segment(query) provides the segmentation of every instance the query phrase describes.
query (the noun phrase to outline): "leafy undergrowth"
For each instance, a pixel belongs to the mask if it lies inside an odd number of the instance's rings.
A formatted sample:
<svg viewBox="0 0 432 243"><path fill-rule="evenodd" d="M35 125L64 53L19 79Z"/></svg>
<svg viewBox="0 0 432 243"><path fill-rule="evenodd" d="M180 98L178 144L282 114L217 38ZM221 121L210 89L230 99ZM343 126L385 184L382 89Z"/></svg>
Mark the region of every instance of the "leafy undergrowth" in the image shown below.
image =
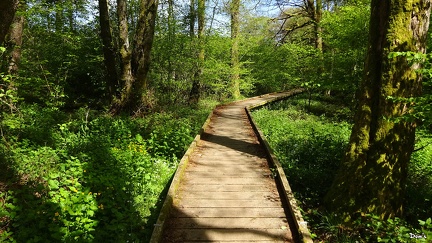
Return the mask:
<svg viewBox="0 0 432 243"><path fill-rule="evenodd" d="M137 119L112 117L90 110L82 109L73 113L66 113L59 110L34 106L22 107L20 114L8 115L4 113L1 125L2 137L0 155L0 242L148 242L162 200L161 196L166 188L179 160L211 110L211 104L197 109L179 109L175 112L161 112Z"/></svg>
<svg viewBox="0 0 432 243"><path fill-rule="evenodd" d="M331 184L346 148L351 131L351 124L350 119L352 115L349 109L342 106L330 98L317 97L309 103L308 97L301 95L285 101L275 103L253 112L253 116L266 137L285 170L288 179L306 219L309 223L316 242L427 242L432 239L432 225L430 219L422 221L419 219L428 219L432 214L432 144L431 132L422 131L418 133L416 146L419 150L413 153L409 171L406 202L406 214L404 220L399 218L382 221L372 215L366 215L355 222L351 228L343 227L337 216L325 210L323 203L323 199Z"/></svg>

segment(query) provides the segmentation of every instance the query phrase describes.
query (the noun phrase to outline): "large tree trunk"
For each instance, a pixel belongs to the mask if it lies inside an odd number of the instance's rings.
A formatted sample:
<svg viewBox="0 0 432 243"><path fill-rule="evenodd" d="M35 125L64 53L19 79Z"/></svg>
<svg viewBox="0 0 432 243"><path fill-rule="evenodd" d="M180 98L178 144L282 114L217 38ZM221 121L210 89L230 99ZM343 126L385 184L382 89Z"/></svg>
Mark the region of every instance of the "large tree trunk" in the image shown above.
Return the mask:
<svg viewBox="0 0 432 243"><path fill-rule="evenodd" d="M410 104L392 100L388 97L414 97L421 94L421 77L417 71L421 66L417 64L412 65L402 56L390 58L388 53L395 52L425 52L425 45L429 23L430 9L430 1L420 0L407 1L403 0L372 0L369 41L369 47L365 67L365 75L361 87L359 102L359 107L355 116L355 122L345 159L326 198L327 205L334 210L341 213L347 222L362 213L368 213L379 215L382 219L401 215L408 165L414 144L415 128L415 123L403 121L396 123L391 119L411 111Z"/></svg>
<svg viewBox="0 0 432 243"><path fill-rule="evenodd" d="M151 106L152 95L149 91L149 86L147 77L150 67L150 55L153 42L155 27L155 23L158 5L158 0L141 0L140 5L140 12L135 35L133 47L131 63L133 79L126 83L122 91L120 100L114 104L111 110L112 113L117 114L124 111L136 115L140 114Z"/></svg>
<svg viewBox="0 0 432 243"><path fill-rule="evenodd" d="M115 93L116 88L118 85L118 77L116 63L116 53L113 42L109 13L108 4L107 0L99 0L99 11L100 15L99 18L101 31L100 34L102 41L103 46L104 62L106 70L107 77L107 86L108 92L111 98Z"/></svg>
<svg viewBox="0 0 432 243"><path fill-rule="evenodd" d="M0 3L0 46L4 44L5 37L9 30L10 25L11 25L15 15L16 10L18 6L18 0L1 0Z"/></svg>
<svg viewBox="0 0 432 243"><path fill-rule="evenodd" d="M155 27L155 23L158 5L158 0L142 0L140 6L140 12L135 39L133 52L132 59L132 69L134 74L136 78L136 87L148 88L147 74L149 70L151 61L150 58L151 50L153 42Z"/></svg>
<svg viewBox="0 0 432 243"><path fill-rule="evenodd" d="M231 67L232 71L231 78L231 96L235 99L240 98L240 74L239 51L239 40L240 18L240 0L232 0L231 5L230 11L231 17L231 39L232 43L231 50Z"/></svg>
<svg viewBox="0 0 432 243"><path fill-rule="evenodd" d="M15 16L12 24L9 31L9 40L7 44L8 48L10 51L8 67L8 73L14 75L18 74L19 65L18 67L21 57L21 53L23 41L23 34L25 22L25 18L23 14L26 10L26 6L25 2L21 2L18 7L21 13L16 15ZM13 86L12 82L9 86Z"/></svg>
<svg viewBox="0 0 432 243"><path fill-rule="evenodd" d="M198 0L198 37L197 44L198 42L197 51L197 65L193 81L192 86L189 97L189 103L194 104L198 103L200 96L201 82L201 78L203 73L205 54L204 46L205 24L205 0Z"/></svg>

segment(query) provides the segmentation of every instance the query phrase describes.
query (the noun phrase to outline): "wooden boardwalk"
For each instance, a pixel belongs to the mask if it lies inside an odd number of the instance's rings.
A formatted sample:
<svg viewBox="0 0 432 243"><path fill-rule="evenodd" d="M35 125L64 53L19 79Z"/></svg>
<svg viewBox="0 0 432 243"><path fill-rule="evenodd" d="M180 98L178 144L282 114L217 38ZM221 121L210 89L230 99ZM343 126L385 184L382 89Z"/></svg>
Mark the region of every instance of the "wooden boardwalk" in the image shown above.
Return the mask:
<svg viewBox="0 0 432 243"><path fill-rule="evenodd" d="M259 141L251 125L245 110L246 106L251 106L286 96L284 92L245 100L216 108L201 132L197 143L193 144L187 156L187 163L177 171L166 202L160 216L152 238L153 242L263 242L299 242L298 232L295 228L295 222L286 204L280 195L275 179L274 170L269 169L268 156Z"/></svg>

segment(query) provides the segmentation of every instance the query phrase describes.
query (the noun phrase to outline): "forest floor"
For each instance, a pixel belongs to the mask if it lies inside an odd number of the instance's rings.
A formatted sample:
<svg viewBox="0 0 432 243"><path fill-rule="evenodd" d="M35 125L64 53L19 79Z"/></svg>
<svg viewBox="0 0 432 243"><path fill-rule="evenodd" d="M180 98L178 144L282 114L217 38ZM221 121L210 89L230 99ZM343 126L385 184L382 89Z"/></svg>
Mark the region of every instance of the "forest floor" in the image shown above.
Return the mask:
<svg viewBox="0 0 432 243"><path fill-rule="evenodd" d="M244 107L265 101L270 98L266 96L242 101L219 107L214 111L209 125L203 133L197 147L192 154L191 158L174 199L174 208L168 221L162 242L217 241L255 241L290 242L294 241L284 209L263 149L256 136L247 117Z"/></svg>

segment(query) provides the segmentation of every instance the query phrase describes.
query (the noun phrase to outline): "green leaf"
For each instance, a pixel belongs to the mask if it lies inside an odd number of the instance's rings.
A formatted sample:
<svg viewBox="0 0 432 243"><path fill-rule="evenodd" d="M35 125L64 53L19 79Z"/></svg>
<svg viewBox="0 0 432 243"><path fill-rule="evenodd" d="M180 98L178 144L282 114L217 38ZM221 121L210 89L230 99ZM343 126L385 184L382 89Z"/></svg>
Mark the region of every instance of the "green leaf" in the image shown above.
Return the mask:
<svg viewBox="0 0 432 243"><path fill-rule="evenodd" d="M141 135L139 134L138 133L135 137L138 143L142 143L144 141Z"/></svg>
<svg viewBox="0 0 432 243"><path fill-rule="evenodd" d="M61 175L58 173L50 173L49 178L51 179L55 179L59 177Z"/></svg>
<svg viewBox="0 0 432 243"><path fill-rule="evenodd" d="M91 217L94 216L95 212L92 210L87 210L87 215Z"/></svg>
<svg viewBox="0 0 432 243"><path fill-rule="evenodd" d="M55 180L49 180L48 183L49 187L51 190L55 190L59 188L59 182Z"/></svg>
<svg viewBox="0 0 432 243"><path fill-rule="evenodd" d="M69 189L74 192L78 191L77 190L77 188L73 186L69 186Z"/></svg>

